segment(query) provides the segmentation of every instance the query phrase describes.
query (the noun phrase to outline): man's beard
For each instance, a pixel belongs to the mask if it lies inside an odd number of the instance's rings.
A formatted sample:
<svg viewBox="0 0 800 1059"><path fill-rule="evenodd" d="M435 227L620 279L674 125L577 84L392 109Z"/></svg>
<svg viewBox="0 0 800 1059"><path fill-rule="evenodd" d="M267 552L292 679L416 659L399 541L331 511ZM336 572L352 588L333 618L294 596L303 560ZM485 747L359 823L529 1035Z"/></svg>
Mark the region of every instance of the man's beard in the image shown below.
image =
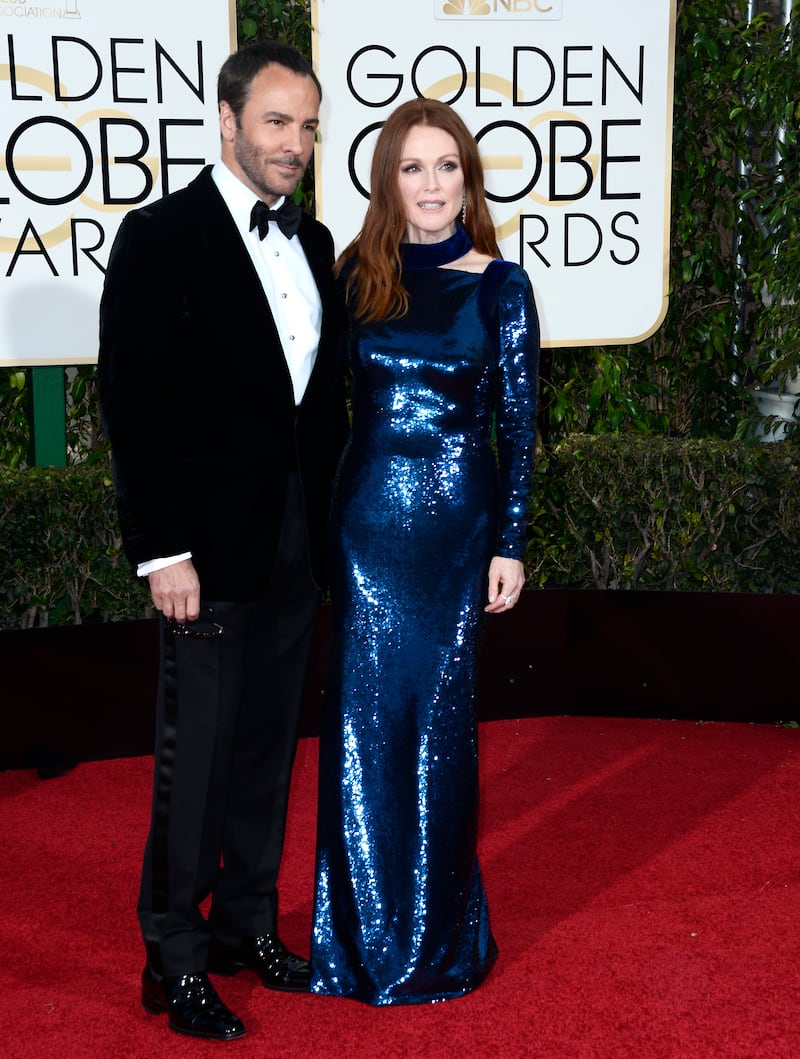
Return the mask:
<svg viewBox="0 0 800 1059"><path fill-rule="evenodd" d="M234 156L243 173L264 198L277 198L292 193L299 183L305 171L306 165L299 156L292 156L276 159L280 164L297 166L297 179L292 187L288 188L284 187L277 188L268 184L263 173L265 161L269 162L274 161L257 148L252 143L240 130L234 145Z"/></svg>

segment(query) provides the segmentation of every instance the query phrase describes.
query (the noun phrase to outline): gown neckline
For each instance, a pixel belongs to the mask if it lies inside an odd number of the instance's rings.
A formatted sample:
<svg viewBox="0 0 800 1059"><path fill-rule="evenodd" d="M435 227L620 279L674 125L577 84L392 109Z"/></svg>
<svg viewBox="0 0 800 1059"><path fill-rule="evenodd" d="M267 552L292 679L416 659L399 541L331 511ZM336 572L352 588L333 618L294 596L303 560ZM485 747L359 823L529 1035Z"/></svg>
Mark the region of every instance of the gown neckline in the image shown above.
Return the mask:
<svg viewBox="0 0 800 1059"><path fill-rule="evenodd" d="M411 243L405 242L400 244L400 255L403 270L417 270L437 268L448 263L459 259L472 249L472 242L461 224L456 221L456 230L449 238L433 243Z"/></svg>

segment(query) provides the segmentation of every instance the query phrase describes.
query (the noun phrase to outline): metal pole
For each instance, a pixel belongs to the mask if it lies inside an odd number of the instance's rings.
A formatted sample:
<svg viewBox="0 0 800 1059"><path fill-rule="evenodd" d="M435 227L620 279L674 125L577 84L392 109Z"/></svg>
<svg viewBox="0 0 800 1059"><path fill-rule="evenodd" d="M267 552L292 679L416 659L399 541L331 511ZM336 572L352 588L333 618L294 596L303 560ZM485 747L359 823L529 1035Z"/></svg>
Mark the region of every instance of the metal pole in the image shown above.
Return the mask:
<svg viewBox="0 0 800 1059"><path fill-rule="evenodd" d="M794 0L782 0L782 9L781 11L782 21L786 31L785 45L788 47L791 39L790 28ZM779 164L783 158L783 153L782 149L785 143L786 135L786 126L783 122L779 127L777 135L778 145L776 151L775 162L778 180L782 181L783 177Z"/></svg>
<svg viewBox="0 0 800 1059"><path fill-rule="evenodd" d="M742 355L741 342L745 327L747 286L746 281L746 263L742 248L742 229L746 207L743 203L738 207L735 232L736 262L736 276L734 292L734 298L737 309L737 315L733 339L733 356L738 360ZM744 189L749 183L751 167L749 158L744 158L740 156L737 161L737 170L740 188ZM759 0L748 0L746 7L746 19L748 26L752 23L759 10ZM733 385L739 385L742 380L737 371L732 378Z"/></svg>
<svg viewBox="0 0 800 1059"><path fill-rule="evenodd" d="M33 462L38 467L47 466L62 467L66 465L66 425L64 368L57 366L31 367L31 395L33 407Z"/></svg>

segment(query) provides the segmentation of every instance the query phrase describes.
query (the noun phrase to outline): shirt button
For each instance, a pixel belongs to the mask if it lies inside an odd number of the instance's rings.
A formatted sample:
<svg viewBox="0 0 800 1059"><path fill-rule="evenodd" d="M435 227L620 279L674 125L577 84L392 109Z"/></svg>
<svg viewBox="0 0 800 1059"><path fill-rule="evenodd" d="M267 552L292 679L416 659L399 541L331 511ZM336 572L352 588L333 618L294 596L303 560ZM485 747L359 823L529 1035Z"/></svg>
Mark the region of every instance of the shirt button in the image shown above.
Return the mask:
<svg viewBox="0 0 800 1059"><path fill-rule="evenodd" d="M289 339L292 341L296 340L295 339L295 336L293 335L289 335Z"/></svg>
<svg viewBox="0 0 800 1059"><path fill-rule="evenodd" d="M286 299L288 295L286 294L288 293L284 292L280 295L282 299Z"/></svg>
<svg viewBox="0 0 800 1059"><path fill-rule="evenodd" d="M280 252L276 250L275 252L274 250L274 255L275 257L279 257L280 256Z"/></svg>

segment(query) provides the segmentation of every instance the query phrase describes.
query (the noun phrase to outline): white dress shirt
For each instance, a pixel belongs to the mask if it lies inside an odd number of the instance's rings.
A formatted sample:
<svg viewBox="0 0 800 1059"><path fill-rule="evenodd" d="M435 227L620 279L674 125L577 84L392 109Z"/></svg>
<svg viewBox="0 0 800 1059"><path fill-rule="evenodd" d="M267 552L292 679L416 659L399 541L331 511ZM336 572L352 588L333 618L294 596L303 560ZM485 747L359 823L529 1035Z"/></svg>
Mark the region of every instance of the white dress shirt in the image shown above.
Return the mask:
<svg viewBox="0 0 800 1059"><path fill-rule="evenodd" d="M219 160L212 169L212 177L229 209L255 267L274 317L293 385L296 405L301 401L315 361L319 341L322 312L319 292L298 238L287 239L275 223L271 224L265 238L260 240L257 229L249 230L251 211L257 197ZM272 208L278 209L284 200L282 196Z"/></svg>
<svg viewBox="0 0 800 1059"><path fill-rule="evenodd" d="M260 239L257 229L250 230L250 215L257 198L221 160L215 163L211 175L233 219L258 275L275 321L291 380L296 405L302 400L316 357L321 329L322 307L318 289L298 238L288 239L273 222L264 239ZM156 558L138 565L137 574L143 576L191 557L191 552L173 556ZM283 203L283 196L274 205L275 210Z"/></svg>

